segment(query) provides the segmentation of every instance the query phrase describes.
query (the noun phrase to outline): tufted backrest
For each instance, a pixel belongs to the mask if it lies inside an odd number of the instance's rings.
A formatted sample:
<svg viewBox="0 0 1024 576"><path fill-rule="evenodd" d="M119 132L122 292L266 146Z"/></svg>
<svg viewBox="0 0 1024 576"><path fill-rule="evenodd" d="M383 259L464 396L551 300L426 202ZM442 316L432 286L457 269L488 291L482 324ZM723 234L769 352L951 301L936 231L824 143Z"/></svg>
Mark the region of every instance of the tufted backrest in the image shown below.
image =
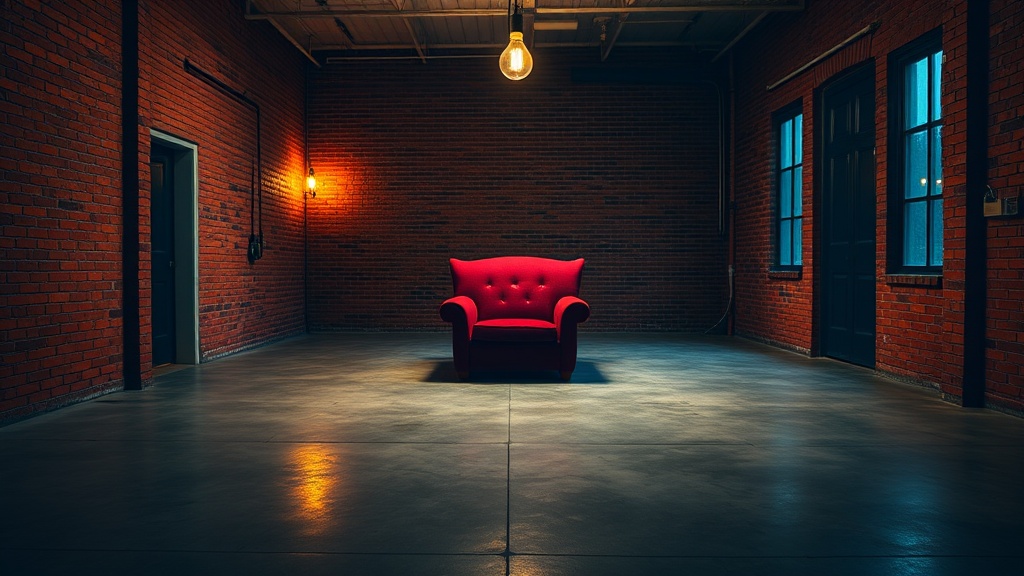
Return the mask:
<svg viewBox="0 0 1024 576"><path fill-rule="evenodd" d="M477 304L479 321L500 318L526 318L553 321L555 303L563 296L578 296L584 262L583 258L570 261L524 256L507 256L468 261L450 258L451 271L455 296L468 296Z"/></svg>

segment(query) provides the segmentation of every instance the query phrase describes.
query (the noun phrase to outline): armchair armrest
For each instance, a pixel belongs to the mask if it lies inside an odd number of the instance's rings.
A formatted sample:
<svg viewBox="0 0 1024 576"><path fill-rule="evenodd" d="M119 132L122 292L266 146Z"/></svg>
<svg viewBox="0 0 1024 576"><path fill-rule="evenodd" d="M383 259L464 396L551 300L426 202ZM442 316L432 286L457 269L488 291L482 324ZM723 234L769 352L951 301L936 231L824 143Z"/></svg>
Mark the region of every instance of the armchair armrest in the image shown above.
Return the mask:
<svg viewBox="0 0 1024 576"><path fill-rule="evenodd" d="M563 332L570 333L574 337L575 334L576 324L584 322L589 318L590 312L590 306L583 300L574 296L566 296L559 299L555 306L554 313L554 322L557 332L559 341L563 340Z"/></svg>
<svg viewBox="0 0 1024 576"><path fill-rule="evenodd" d="M444 321L452 323L452 338L454 367L459 378L464 380L469 377L469 351L473 328L478 318L478 311L475 302L467 296L455 296L443 302L439 310L439 314Z"/></svg>
<svg viewBox="0 0 1024 576"><path fill-rule="evenodd" d="M457 332L465 331L467 341L471 339L473 327L476 324L478 316L477 307L474 301L470 298L466 296L455 296L443 302L439 310L440 317L445 321L453 324L453 329Z"/></svg>

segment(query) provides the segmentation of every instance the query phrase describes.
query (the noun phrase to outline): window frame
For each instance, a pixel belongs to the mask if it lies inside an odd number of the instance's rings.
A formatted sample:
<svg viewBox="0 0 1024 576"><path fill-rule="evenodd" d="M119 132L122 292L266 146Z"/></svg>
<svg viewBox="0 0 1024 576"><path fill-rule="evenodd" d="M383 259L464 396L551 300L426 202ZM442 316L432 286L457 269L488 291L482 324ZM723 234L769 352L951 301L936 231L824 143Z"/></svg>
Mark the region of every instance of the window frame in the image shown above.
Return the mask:
<svg viewBox="0 0 1024 576"><path fill-rule="evenodd" d="M772 114L772 136L773 140L772 169L772 244L771 270L783 272L803 270L803 228L804 221L803 206L804 194L803 171L806 148L803 136L803 109L802 100L798 100L779 109ZM799 124L794 124L789 146L793 153L792 163L784 166L783 128L787 123L799 119ZM783 257L783 233L786 226L790 227L789 244L790 248L788 262ZM784 191L790 194L788 216L784 212ZM797 205L793 203L793 194L799 183L800 199ZM800 230L799 246L794 245L795 230ZM783 191L786 173L790 174L788 190ZM799 158L795 151L797 141L794 137L799 137Z"/></svg>
<svg viewBox="0 0 1024 576"><path fill-rule="evenodd" d="M941 75L944 64L941 29L935 29L894 51L888 56L888 164L887 273L929 276L941 276L944 262L944 217L941 210L938 215L939 222L935 223L935 210L945 205L941 182L942 158L941 132L944 125L944 117L941 112L933 119L933 106L941 107L942 79ZM907 129L907 110L905 104L909 90L906 80L907 67L927 57L928 80L926 90L928 101L926 117L923 123ZM907 137L921 134L925 135L925 169L927 173L926 189L923 195L908 198L907 189ZM906 264L906 219L908 206L924 204L925 265ZM931 56L938 54L939 76L935 77ZM933 130L938 140L938 150L933 150ZM935 231L939 232L937 247L935 244ZM938 263L931 258L937 251ZM938 88L938 101L933 97ZM938 178L932 181L937 169Z"/></svg>

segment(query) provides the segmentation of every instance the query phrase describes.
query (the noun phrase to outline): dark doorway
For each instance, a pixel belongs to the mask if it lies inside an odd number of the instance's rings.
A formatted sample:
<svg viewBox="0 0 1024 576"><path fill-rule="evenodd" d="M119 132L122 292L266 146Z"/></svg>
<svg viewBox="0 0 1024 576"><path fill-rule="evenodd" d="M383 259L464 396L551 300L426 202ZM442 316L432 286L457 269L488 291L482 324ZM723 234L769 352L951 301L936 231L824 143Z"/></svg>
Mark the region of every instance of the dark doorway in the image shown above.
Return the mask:
<svg viewBox="0 0 1024 576"><path fill-rule="evenodd" d="M153 366L176 362L175 314L174 237L174 190L172 158L171 151L155 146L151 150L151 237Z"/></svg>
<svg viewBox="0 0 1024 576"><path fill-rule="evenodd" d="M822 156L823 250L822 317L822 353L827 356L874 368L875 349L876 204L874 151L875 143L874 102L874 63L861 67L829 84L822 92L823 152Z"/></svg>

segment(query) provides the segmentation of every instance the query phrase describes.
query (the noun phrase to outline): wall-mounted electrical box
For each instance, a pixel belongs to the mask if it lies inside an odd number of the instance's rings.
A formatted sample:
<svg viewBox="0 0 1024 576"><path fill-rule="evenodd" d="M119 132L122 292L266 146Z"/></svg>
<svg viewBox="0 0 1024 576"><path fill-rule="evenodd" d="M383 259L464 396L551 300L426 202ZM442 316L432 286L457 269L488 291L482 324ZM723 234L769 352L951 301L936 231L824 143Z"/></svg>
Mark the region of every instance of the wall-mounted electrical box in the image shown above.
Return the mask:
<svg viewBox="0 0 1024 576"><path fill-rule="evenodd" d="M984 217L1011 217L1020 216L1020 197L1016 196L1004 198L997 197L995 190L989 187L984 199Z"/></svg>

